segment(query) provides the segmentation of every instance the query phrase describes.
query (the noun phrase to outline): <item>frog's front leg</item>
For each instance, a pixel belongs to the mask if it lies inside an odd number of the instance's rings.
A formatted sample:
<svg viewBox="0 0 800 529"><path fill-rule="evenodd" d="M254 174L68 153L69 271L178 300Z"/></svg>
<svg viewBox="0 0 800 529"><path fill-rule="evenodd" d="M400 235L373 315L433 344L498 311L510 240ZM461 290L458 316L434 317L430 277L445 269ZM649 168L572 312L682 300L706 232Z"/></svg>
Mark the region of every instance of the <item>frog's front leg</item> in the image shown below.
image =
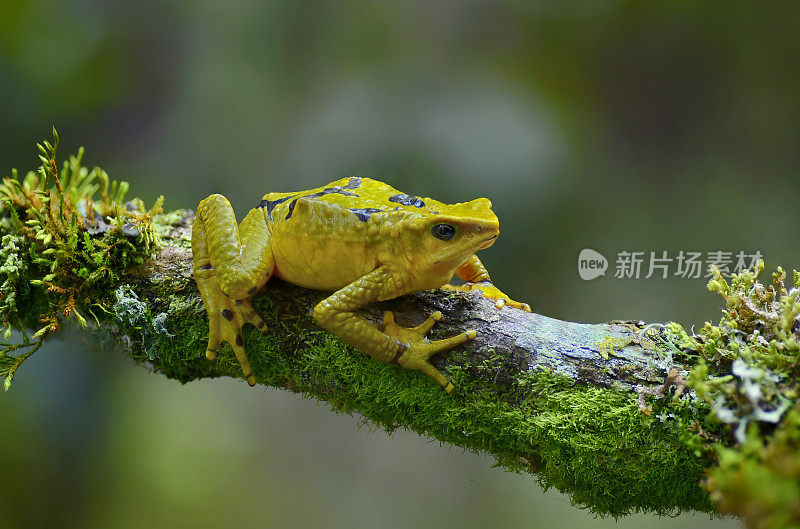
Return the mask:
<svg viewBox="0 0 800 529"><path fill-rule="evenodd" d="M228 342L236 355L248 384L252 386L256 384L242 341L241 330L244 323L253 323L261 332L266 332L266 325L250 304L249 298L268 280L274 269L274 260L269 242L269 231L263 213L259 210L252 210L237 228L235 215L227 199L220 195L212 195L200 203L193 226L192 239L194 278L197 284L209 317L209 339L206 354L207 358L214 359L222 342Z"/></svg>
<svg viewBox="0 0 800 529"><path fill-rule="evenodd" d="M405 293L395 287L397 283L389 270L381 267L339 290L318 304L314 310L314 319L316 323L358 349L385 363L396 363L405 368L422 371L439 384L449 393L453 391L453 385L428 361L434 354L454 347L476 337L476 331L470 330L448 339L429 341L424 336L442 316L440 312L435 312L422 324L413 328L405 328L395 325L391 311L385 313L383 333L354 311L374 301L391 299Z"/></svg>
<svg viewBox="0 0 800 529"><path fill-rule="evenodd" d="M464 291L479 290L484 297L491 299L495 301L495 306L500 309L508 305L531 313L531 309L528 304L515 301L510 298L492 284L488 272L474 253L460 266L455 271L456 276L465 281L465 285L457 286L447 284L442 287L443 289Z"/></svg>

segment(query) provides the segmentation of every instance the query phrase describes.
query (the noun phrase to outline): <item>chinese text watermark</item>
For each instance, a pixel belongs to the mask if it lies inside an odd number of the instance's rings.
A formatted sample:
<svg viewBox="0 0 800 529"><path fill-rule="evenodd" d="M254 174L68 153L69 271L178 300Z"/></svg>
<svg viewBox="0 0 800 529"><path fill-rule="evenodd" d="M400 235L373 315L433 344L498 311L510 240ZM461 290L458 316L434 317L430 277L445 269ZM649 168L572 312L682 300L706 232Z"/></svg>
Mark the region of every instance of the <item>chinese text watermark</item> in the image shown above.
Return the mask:
<svg viewBox="0 0 800 529"><path fill-rule="evenodd" d="M665 251L619 251L616 256L614 277L620 279L640 279L677 277L691 279L711 277L711 266L717 267L724 277L741 273L744 269L754 268L763 255L759 250L754 252L717 250L705 252L680 250L672 253ZM583 249L578 256L578 273L583 280L591 280L604 275L608 267L608 260L600 253L591 249Z"/></svg>

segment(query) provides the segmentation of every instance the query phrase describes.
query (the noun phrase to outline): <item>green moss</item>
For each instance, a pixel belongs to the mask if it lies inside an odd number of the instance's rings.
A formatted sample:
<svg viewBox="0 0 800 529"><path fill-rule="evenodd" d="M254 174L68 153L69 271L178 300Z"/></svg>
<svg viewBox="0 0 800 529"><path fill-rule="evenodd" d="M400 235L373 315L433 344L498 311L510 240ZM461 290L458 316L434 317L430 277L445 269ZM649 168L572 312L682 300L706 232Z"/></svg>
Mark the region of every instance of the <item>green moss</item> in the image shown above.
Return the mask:
<svg viewBox="0 0 800 529"><path fill-rule="evenodd" d="M639 412L635 394L618 390L581 386L562 376L543 371L517 380L514 392L503 392L473 374L505 360L499 355L485 355L483 362L452 367L445 373L457 388L450 396L421 374L381 363L347 346L337 338L317 328L303 310L280 314L268 292L255 298L255 306L266 322L270 332L264 336L248 325L242 333L255 376L260 384L287 388L328 402L336 412L363 415L364 420L390 431L402 427L472 451L492 454L500 465L508 470L533 473L543 486L569 491L575 503L600 514L621 515L637 511L674 513L677 507L708 511L712 505L699 483L709 460L676 431L687 430L691 412L688 406L674 406L667 417L665 404L655 403L656 413L649 417ZM151 355L132 349L135 359L148 362L169 376L184 382L200 377L220 376L241 377L240 368L228 346L223 346L214 362L206 360L207 320L201 303L170 303L165 327L176 336L168 340L156 335ZM134 317L124 318L124 332L134 344L153 326ZM154 314L153 302L141 300L147 307L136 314Z"/></svg>
<svg viewBox="0 0 800 529"><path fill-rule="evenodd" d="M6 339L13 328L22 332L22 343L0 344L0 376L5 375L7 390L17 368L48 335L58 330L63 318L73 318L84 327L88 317L98 324L110 309L113 291L125 271L140 263L159 248L159 237L152 219L161 209L162 198L148 211L139 199L123 202L129 184L115 182L100 168L88 169L82 165L83 149L63 163L60 170L56 159L58 136L54 130L53 144L46 141L38 145L41 163L39 169L21 176L15 170L0 183L0 228L3 232L0 253L0 275L2 298L0 302L0 320ZM36 330L30 338L27 333L30 329Z"/></svg>
<svg viewBox="0 0 800 529"><path fill-rule="evenodd" d="M797 527L800 514L800 411L793 409L788 412L782 425L766 441L756 424L750 425L746 441L736 448L719 447L719 465L710 471L707 483L713 499L723 512L735 513L744 517L750 527L767 529Z"/></svg>

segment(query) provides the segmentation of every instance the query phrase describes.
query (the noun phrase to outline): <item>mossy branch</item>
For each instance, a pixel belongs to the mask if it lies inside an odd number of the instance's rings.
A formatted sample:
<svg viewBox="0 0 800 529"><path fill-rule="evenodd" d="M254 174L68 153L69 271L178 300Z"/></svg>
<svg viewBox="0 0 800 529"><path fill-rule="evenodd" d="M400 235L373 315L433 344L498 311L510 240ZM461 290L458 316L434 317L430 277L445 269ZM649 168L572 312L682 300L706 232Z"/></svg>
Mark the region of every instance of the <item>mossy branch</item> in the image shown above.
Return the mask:
<svg viewBox="0 0 800 529"><path fill-rule="evenodd" d="M338 412L357 413L388 430L405 428L469 450L490 453L508 470L531 472L542 485L568 492L575 503L601 514L621 515L636 511L671 513L688 510L742 515L751 527L784 527L800 525L800 274L787 286L786 273L779 267L768 287L756 280L763 267L724 279L716 269L708 290L719 293L725 302L723 319L690 336L680 325L622 321L591 325L560 321L510 308L498 310L477 292L430 291L367 306L362 314L379 326L383 310L393 310L398 324L413 327L437 309L446 316L429 335L437 339L475 328L478 339L434 357L433 362L456 387L449 395L422 374L378 362L315 326L309 312L327 293L304 289L273 279L253 302L270 329L265 335L248 326L242 333L257 382L324 399ZM0 372L7 390L23 362L66 321L73 321L105 340L116 340L136 362L184 383L200 378L226 376L241 378L240 366L227 345L213 362L205 358L209 322L191 274L191 227L194 215L186 209L163 213L160 200L148 211L138 198L122 204L128 184L112 182L101 168L89 171L81 165L82 149L58 170L55 142L40 145L41 168L22 177L15 171L0 186L0 321L6 341L13 327L23 332L22 343L0 343Z"/></svg>
<svg viewBox="0 0 800 529"><path fill-rule="evenodd" d="M598 512L618 515L638 510L664 513L688 509L710 511L711 503L699 484L711 459L684 438L692 436L683 426L695 420L691 406L675 404L669 418L656 398L640 406L639 390L662 387L671 369L686 370L674 357L679 352L666 338L666 328L633 321L593 325L564 322L510 308L499 310L476 292L430 291L406 296L367 307L362 315L378 324L383 310L393 310L400 325L416 325L436 309L446 316L431 333L434 338L446 337L470 328L478 330L478 339L435 358L435 363L457 387L451 396L422 374L380 363L318 328L310 317L311 308L328 294L273 280L253 300L271 332L263 335L251 327L245 329L244 340L257 382L313 396L330 403L337 412L355 412L388 429L406 428L467 449L491 453L504 468L533 472L542 485L569 491L575 501ZM132 358L184 383L202 377L228 376L241 378L240 368L229 348L223 348L215 362L205 359L208 319L191 275L191 212L174 212L172 229L162 235L163 247L158 256L127 274L117 294L116 317L104 326L120 338Z"/></svg>

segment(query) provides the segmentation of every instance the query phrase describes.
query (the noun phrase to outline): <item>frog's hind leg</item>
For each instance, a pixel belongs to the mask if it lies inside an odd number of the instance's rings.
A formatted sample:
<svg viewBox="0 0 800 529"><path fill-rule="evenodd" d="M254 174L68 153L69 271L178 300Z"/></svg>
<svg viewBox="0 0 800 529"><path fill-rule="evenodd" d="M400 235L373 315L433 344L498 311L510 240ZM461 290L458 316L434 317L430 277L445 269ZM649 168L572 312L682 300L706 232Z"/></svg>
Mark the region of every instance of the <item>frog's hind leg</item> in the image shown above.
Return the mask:
<svg viewBox="0 0 800 529"><path fill-rule="evenodd" d="M243 374L251 386L256 383L245 351L241 333L242 325L250 322L263 332L267 331L265 323L252 307L249 299L270 277L274 269L274 260L269 242L269 230L262 212L258 210L252 210L237 228L235 215L228 201L220 195L212 195L200 203L193 227L192 242L194 266L194 276L209 316L209 339L206 355L210 360L214 358L222 342L229 342L242 368Z"/></svg>
<svg viewBox="0 0 800 529"><path fill-rule="evenodd" d="M252 209L238 227L233 209L227 199L221 195L211 195L199 204L193 231L193 252L196 269L199 261L203 260L210 264L219 280L219 285L225 295L233 299L243 299L252 296L269 278L274 268L274 260L269 242L270 232L261 209ZM196 238L198 244L201 248L195 246Z"/></svg>

